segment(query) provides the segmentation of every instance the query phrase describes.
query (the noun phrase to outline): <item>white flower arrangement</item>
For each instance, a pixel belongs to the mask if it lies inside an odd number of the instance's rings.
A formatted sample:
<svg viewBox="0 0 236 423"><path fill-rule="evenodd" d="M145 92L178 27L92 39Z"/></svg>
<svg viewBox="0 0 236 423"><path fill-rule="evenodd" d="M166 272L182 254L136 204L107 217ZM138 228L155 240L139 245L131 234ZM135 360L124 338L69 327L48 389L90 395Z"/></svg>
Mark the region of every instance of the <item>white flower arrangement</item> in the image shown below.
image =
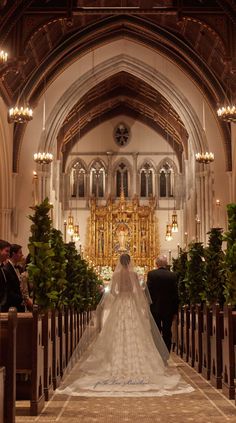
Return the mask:
<svg viewBox="0 0 236 423"><path fill-rule="evenodd" d="M145 268L140 266L136 266L135 268L134 266L134 270L138 275L140 285L142 285L144 283L145 269Z"/></svg>
<svg viewBox="0 0 236 423"><path fill-rule="evenodd" d="M103 266L101 267L100 276L103 281L110 281L112 277L113 272L111 266Z"/></svg>

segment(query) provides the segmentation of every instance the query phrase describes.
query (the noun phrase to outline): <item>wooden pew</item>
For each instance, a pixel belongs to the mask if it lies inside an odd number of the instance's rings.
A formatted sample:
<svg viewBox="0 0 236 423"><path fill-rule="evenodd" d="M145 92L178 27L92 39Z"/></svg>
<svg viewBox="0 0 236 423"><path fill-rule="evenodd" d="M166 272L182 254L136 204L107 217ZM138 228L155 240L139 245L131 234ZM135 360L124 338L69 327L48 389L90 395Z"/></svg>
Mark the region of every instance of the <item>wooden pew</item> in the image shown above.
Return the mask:
<svg viewBox="0 0 236 423"><path fill-rule="evenodd" d="M208 380L210 379L211 367L211 346L210 341L212 333L212 312L209 307L205 304L204 303L203 310L203 319L202 340L202 375Z"/></svg>
<svg viewBox="0 0 236 423"><path fill-rule="evenodd" d="M5 367L0 367L0 422L3 422L4 420L4 393L5 387L4 389L5 383Z"/></svg>
<svg viewBox="0 0 236 423"><path fill-rule="evenodd" d="M220 309L219 303L212 306L212 334L210 338L211 352L211 371L210 378L211 382L215 388L220 389L222 388L222 350L223 328L223 313Z"/></svg>
<svg viewBox="0 0 236 423"><path fill-rule="evenodd" d="M189 315L189 343L188 360L189 364L193 367L194 367L195 355L195 306L193 305L190 306Z"/></svg>
<svg viewBox="0 0 236 423"><path fill-rule="evenodd" d="M64 311L65 321L64 320L65 328L65 332L66 350L66 365L67 365L70 359L71 355L71 322L70 324L71 318L71 311L70 309L66 307Z"/></svg>
<svg viewBox="0 0 236 423"><path fill-rule="evenodd" d="M197 304L195 310L195 328L194 335L195 339L194 346L195 349L194 354L194 367L197 372L200 373L202 372L202 342L203 322L203 313L201 305Z"/></svg>
<svg viewBox="0 0 236 423"><path fill-rule="evenodd" d="M60 364L60 376L62 377L64 373L66 366L66 342L65 323L65 318L64 309L63 309L59 311L58 322L59 326L59 330L60 348L60 358L59 356Z"/></svg>
<svg viewBox="0 0 236 423"><path fill-rule="evenodd" d="M33 313L17 313L18 320L16 337L17 341L16 366L17 381L16 398L20 400L30 400L30 415L38 415L42 410L45 404L44 387L44 349L42 343L42 318L38 311L38 306L33 306Z"/></svg>
<svg viewBox="0 0 236 423"><path fill-rule="evenodd" d="M76 345L76 323L75 314L76 314L73 308L71 308L70 311L70 347L71 355L72 355L75 349Z"/></svg>
<svg viewBox="0 0 236 423"><path fill-rule="evenodd" d="M184 314L183 309L181 306L178 311L178 326L177 331L178 329L177 342L177 349L176 351L178 355L182 358L183 356L183 330Z"/></svg>
<svg viewBox="0 0 236 423"><path fill-rule="evenodd" d="M44 351L44 388L45 400L48 401L51 397L53 393L52 369L53 365L53 354L52 331L52 318L51 311L46 311L42 316L42 335Z"/></svg>
<svg viewBox="0 0 236 423"><path fill-rule="evenodd" d="M4 412L3 410L4 417L1 421L5 423L15 423L15 410L16 388L16 338L17 316L17 312L15 308L10 308L8 313L0 313L0 366L5 366L4 401ZM4 381L1 378L1 387ZM1 372L1 377L3 377L3 369Z"/></svg>
<svg viewBox="0 0 236 423"><path fill-rule="evenodd" d="M184 306L184 313L183 332L183 359L187 362L188 362L189 354L189 332L190 314L189 308L186 304L186 306Z"/></svg>
<svg viewBox="0 0 236 423"><path fill-rule="evenodd" d="M223 374L222 389L224 394L230 399L235 399L235 387L234 380L236 377L236 372L235 368L236 364L235 359L236 335L236 311L232 311L232 307L228 305L229 306L224 306L224 315L223 319L224 323L224 337L222 341L222 352L223 370Z"/></svg>
<svg viewBox="0 0 236 423"><path fill-rule="evenodd" d="M60 359L60 347L59 326L59 320L58 311L54 310L52 312L52 333L53 353L52 370L52 374L53 388L55 389L59 386L61 378Z"/></svg>

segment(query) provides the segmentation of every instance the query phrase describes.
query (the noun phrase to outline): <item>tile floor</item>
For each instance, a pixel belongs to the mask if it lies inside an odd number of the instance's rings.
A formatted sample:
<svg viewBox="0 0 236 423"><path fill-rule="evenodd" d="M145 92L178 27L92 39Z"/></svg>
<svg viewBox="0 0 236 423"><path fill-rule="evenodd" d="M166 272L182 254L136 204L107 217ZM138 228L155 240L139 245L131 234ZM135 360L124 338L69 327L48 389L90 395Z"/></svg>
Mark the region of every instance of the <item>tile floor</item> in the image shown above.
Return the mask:
<svg viewBox="0 0 236 423"><path fill-rule="evenodd" d="M41 415L34 417L29 415L26 407L28 404L24 402L17 402L17 412L16 423L38 422L43 423L55 422L62 423L114 423L123 422L146 423L183 423L187 422L206 423L220 423L227 422L231 423L236 422L236 407L234 401L227 400L222 394L220 390L215 390L201 375L197 373L189 366L177 357L173 356L176 362L179 370L185 379L195 388L194 392L187 394L160 398L156 397L136 398L101 398L69 397L55 394L52 398L46 405Z"/></svg>

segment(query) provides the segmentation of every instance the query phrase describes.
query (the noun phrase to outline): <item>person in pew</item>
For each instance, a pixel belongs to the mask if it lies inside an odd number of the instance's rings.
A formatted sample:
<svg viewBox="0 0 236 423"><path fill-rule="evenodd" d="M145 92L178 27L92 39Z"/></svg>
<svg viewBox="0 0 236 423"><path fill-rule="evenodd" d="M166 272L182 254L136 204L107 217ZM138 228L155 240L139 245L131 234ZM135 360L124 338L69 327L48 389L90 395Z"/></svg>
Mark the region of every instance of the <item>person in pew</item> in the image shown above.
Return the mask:
<svg viewBox="0 0 236 423"><path fill-rule="evenodd" d="M25 312L25 307L21 290L20 283L20 273L17 265L22 262L23 256L22 250L22 246L13 243L10 247L10 257L8 261L3 268L5 273L6 278L7 296L6 303L4 306L4 311L8 311L10 307L16 307L18 312Z"/></svg>
<svg viewBox="0 0 236 423"><path fill-rule="evenodd" d="M26 310L31 311L33 310L33 287L31 283L29 281L29 276L27 267L31 260L31 256L32 255L28 254L25 260L25 264L24 264L22 273L20 275L21 290L23 298L24 303L26 308Z"/></svg>
<svg viewBox="0 0 236 423"><path fill-rule="evenodd" d="M4 264L9 257L10 247L10 243L4 240L0 240L0 311L3 311L3 309L6 303L7 297L7 291L6 286L7 282L4 270L3 268Z"/></svg>

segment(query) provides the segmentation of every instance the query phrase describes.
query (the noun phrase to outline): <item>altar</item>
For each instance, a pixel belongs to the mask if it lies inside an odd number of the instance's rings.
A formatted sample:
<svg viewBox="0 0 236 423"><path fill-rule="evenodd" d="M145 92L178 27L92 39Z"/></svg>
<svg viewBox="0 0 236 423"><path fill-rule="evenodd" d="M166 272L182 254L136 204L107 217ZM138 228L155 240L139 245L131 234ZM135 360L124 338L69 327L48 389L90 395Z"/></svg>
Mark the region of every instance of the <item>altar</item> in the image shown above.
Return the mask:
<svg viewBox="0 0 236 423"><path fill-rule="evenodd" d="M146 205L141 205L138 196L134 196L133 200L127 200L122 193L118 200L108 199L105 205L100 205L95 197L90 200L90 216L88 228L88 234L86 250L87 259L96 267L99 269L105 266L111 267L113 270L120 254L125 253L130 254L136 266L144 267L147 271L154 266L155 257L159 254L159 247L158 224L157 219L155 215L156 201L154 197L150 197Z"/></svg>

